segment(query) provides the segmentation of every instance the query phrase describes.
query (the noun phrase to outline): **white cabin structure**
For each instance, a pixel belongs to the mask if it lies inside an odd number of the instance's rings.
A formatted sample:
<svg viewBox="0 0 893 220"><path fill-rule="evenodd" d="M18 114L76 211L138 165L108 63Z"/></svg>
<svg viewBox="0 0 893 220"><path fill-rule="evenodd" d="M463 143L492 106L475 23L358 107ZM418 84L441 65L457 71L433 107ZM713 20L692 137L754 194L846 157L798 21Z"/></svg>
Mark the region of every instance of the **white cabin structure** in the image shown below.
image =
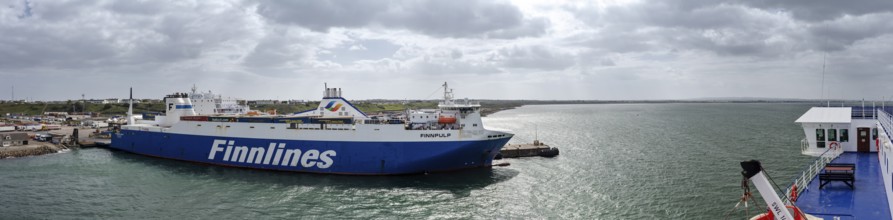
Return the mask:
<svg viewBox="0 0 893 220"><path fill-rule="evenodd" d="M875 116L875 109L865 111L864 108L854 107L812 107L794 122L801 124L806 136L802 141L801 152L806 155L819 156L830 148L835 147L840 147L846 152L877 152L877 125L878 121Z"/></svg>

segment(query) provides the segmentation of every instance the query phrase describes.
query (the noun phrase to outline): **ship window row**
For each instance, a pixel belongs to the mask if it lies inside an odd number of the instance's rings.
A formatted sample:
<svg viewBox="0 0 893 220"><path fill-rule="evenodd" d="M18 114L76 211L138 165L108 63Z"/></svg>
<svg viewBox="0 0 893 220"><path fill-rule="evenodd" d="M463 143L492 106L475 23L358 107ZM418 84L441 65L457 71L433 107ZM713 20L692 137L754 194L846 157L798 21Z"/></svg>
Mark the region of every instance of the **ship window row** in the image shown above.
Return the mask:
<svg viewBox="0 0 893 220"><path fill-rule="evenodd" d="M817 148L826 148L826 141L831 142L837 142L839 139L839 142L848 142L849 138L848 129L824 129L818 128L820 129L816 129L816 138ZM839 137L838 135L839 132Z"/></svg>

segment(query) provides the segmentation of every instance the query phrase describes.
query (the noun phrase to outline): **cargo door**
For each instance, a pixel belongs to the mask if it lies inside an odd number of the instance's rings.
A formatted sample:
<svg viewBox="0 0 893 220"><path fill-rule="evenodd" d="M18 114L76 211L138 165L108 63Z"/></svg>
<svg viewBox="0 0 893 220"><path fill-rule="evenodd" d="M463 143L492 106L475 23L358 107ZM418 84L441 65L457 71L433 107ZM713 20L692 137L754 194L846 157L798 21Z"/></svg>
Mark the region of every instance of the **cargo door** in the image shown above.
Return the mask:
<svg viewBox="0 0 893 220"><path fill-rule="evenodd" d="M857 129L858 136L857 145L857 151L860 152L869 152L870 150L870 130L872 129L865 127L860 127L858 128Z"/></svg>

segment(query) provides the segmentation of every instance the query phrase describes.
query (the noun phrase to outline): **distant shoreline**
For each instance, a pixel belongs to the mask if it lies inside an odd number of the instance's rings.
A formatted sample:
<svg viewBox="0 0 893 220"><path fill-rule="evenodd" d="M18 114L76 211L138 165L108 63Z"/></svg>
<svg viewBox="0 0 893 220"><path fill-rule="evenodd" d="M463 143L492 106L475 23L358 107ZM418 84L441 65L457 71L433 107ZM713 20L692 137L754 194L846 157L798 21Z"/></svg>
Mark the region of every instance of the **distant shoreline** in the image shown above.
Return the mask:
<svg viewBox="0 0 893 220"><path fill-rule="evenodd" d="M811 100L702 100L631 100L609 101L583 100L551 100L547 101L541 100L481 100L482 110L482 116L484 116L506 110L514 109L526 105L539 105L594 104L671 104L675 103L684 104L707 104L738 103L742 104L755 103L784 104L805 104L814 103L818 105L825 101ZM840 103L842 100L832 101ZM848 102L856 102L854 101L845 101Z"/></svg>
<svg viewBox="0 0 893 220"><path fill-rule="evenodd" d="M476 100L481 103L483 116L505 110L513 109L525 105L583 104L655 104L678 103L813 103L818 104L828 102L824 100L789 100L777 99L730 100L599 100L483 100ZM17 103L8 102L0 104L0 116L8 113L24 115L39 115L48 112L95 112L104 115L125 115L128 105L124 103L102 104L89 104L85 106L81 103L75 102L68 102L63 104L38 102L30 103ZM371 100L350 100L362 111L372 114L384 112L402 111L406 109L436 108L438 100L392 100L375 99ZM264 110L270 110L274 109L281 113L298 112L315 108L319 102L303 102L305 103L252 105L251 109ZM162 103L145 102L145 103L134 104L134 113L151 112L162 112L164 108ZM860 102L856 100L831 100L830 103L853 102Z"/></svg>

